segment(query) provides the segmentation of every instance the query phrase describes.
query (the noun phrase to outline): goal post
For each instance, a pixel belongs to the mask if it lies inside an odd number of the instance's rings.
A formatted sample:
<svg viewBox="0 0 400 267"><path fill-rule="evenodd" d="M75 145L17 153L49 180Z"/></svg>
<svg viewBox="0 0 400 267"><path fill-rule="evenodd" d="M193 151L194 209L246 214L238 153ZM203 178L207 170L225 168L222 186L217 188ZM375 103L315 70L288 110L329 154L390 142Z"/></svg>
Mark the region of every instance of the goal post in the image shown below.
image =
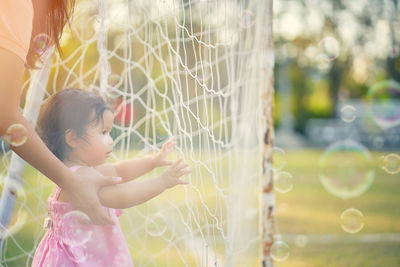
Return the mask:
<svg viewBox="0 0 400 267"><path fill-rule="evenodd" d="M274 121L273 117L274 105L274 57L273 28L273 1L265 1L265 3L266 23L264 31L264 35L265 41L261 43L265 46L265 57L261 62L262 68L260 68L260 87L262 88L260 91L260 118L259 122L260 126L260 142L263 146L261 159L262 165L261 191L260 200L260 253L262 266L273 266L273 259L271 256L271 248L274 242L274 235L278 234L276 230L275 209L275 199L273 187L274 180L274 173L272 168L267 167L273 164L272 152L274 141Z"/></svg>

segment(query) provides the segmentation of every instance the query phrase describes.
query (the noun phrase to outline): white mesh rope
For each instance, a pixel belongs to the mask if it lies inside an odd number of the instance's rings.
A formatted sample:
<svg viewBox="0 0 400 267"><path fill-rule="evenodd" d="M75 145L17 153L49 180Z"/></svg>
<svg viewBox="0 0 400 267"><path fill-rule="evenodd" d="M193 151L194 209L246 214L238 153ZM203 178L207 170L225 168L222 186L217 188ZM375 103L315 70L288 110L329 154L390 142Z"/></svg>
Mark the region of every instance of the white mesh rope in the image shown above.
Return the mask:
<svg viewBox="0 0 400 267"><path fill-rule="evenodd" d="M184 179L191 181L189 185L172 188L149 202L126 210L120 220L135 266L255 266L259 264L259 235L258 218L261 164L258 134L258 117L260 92L269 82L260 85L261 68L271 68L271 51L267 51L264 6L255 1L203 1L169 0L144 1L100 0L96 2L79 0L76 6L72 26L64 32L62 42L63 56L56 53L47 86L46 98L57 91L70 87L99 91L115 107L117 116L112 134L116 144L111 161L155 153L169 136L174 136L179 143L172 158L182 157L191 165L192 174ZM41 226L46 215L47 199L52 186L48 179L35 172L33 176L26 177L15 207L10 227L18 223L22 225L19 230L12 233L6 241L1 260L5 266L29 266L36 247L44 231ZM7 170L11 152L3 155L4 175ZM160 173L163 169L154 171L142 179ZM22 222L18 216L18 212L26 213Z"/></svg>

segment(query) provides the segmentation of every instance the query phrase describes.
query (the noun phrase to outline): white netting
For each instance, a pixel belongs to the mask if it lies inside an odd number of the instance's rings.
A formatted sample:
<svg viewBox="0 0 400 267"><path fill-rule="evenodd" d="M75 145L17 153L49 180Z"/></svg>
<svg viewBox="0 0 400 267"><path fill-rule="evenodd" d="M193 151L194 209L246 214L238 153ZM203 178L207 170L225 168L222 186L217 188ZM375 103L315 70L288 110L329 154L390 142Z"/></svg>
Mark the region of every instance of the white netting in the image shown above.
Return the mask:
<svg viewBox="0 0 400 267"><path fill-rule="evenodd" d="M258 119L260 93L269 81L263 75L272 69L273 54L267 50L266 5L255 1L195 1L177 0L135 1L78 1L71 29L66 28L62 40L63 55L55 54L44 100L57 91L70 87L99 91L115 106L117 117L112 133L116 145L111 161L139 156L157 151L169 136L175 136L178 143L174 158L183 157L191 166L190 185L173 188L147 203L126 210L120 220L134 263L138 266L256 266L258 262L259 242L258 215L261 166ZM36 247L44 232L42 225L47 212L47 199L52 186L48 179L28 168L15 207L8 237L5 241L1 262L6 266L29 266ZM11 157L11 151L3 155L2 186ZM26 89L33 78L28 78L25 84ZM161 172L156 170L145 177Z"/></svg>

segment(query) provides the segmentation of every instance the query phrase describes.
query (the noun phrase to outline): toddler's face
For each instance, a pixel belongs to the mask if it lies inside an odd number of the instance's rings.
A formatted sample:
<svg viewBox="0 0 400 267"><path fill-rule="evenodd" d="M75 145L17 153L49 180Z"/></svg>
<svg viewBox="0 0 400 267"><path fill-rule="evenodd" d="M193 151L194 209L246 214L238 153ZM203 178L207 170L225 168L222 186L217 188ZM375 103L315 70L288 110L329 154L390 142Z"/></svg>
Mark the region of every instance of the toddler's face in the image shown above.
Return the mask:
<svg viewBox="0 0 400 267"><path fill-rule="evenodd" d="M104 163L106 158L110 156L113 148L113 141L110 135L110 132L113 126L114 116L112 112L107 109L103 114L103 122L99 121L96 125L90 125L87 130L87 140L88 142L83 145L84 153L87 157L85 161L89 163L93 166L99 165Z"/></svg>

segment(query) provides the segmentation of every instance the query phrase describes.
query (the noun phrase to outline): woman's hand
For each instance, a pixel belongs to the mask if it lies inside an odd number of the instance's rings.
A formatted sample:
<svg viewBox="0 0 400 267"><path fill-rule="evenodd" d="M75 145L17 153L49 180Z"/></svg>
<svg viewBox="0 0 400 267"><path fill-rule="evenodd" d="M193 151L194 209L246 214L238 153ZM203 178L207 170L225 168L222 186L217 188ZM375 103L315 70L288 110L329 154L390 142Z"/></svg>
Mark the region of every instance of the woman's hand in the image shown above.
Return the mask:
<svg viewBox="0 0 400 267"><path fill-rule="evenodd" d="M179 160L175 162L164 171L160 176L163 180L164 184L167 189L179 184L189 184L189 182L180 180L179 178L184 175L192 173L191 172L191 170L186 168L190 165L189 164L185 164L182 159L179 159Z"/></svg>
<svg viewBox="0 0 400 267"><path fill-rule="evenodd" d="M107 213L101 205L98 194L100 189L106 186L113 185L121 182L121 177L116 177L104 176L95 170L90 172L73 173L73 177L68 177L68 183L63 188L69 201L74 208L82 211L88 215L93 223L99 225L114 224L115 222Z"/></svg>
<svg viewBox="0 0 400 267"><path fill-rule="evenodd" d="M174 137L171 137L168 141L163 144L161 149L156 155L152 157L153 161L153 162L156 167L169 165L173 164L173 161L166 160L166 158L167 154L173 151L174 147L177 143Z"/></svg>

